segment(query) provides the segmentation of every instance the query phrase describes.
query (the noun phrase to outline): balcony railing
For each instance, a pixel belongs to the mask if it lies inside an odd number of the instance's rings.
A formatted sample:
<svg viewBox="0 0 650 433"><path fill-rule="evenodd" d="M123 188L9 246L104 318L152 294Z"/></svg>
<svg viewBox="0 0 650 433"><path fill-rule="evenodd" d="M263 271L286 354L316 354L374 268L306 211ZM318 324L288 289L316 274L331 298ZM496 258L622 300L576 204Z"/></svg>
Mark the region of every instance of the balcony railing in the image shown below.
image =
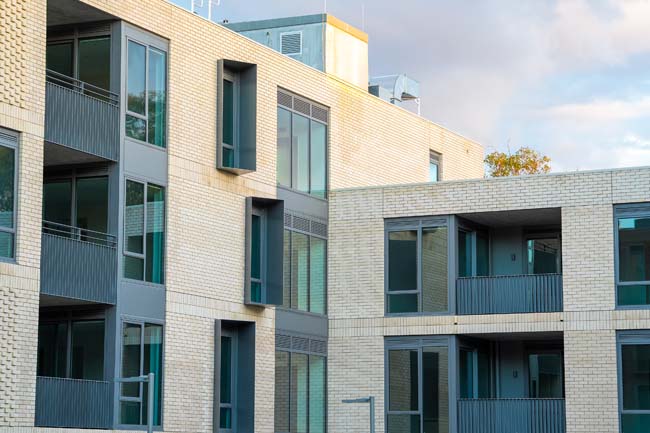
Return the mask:
<svg viewBox="0 0 650 433"><path fill-rule="evenodd" d="M460 399L458 403L458 433L565 433L565 399Z"/></svg>
<svg viewBox="0 0 650 433"><path fill-rule="evenodd" d="M46 94L45 129L45 140L64 146L116 162L119 157L119 98L116 94L84 82L47 69Z"/></svg>
<svg viewBox="0 0 650 433"><path fill-rule="evenodd" d="M37 377L36 388L35 426L42 427L87 428L108 429L112 428L112 386L110 382L46 377Z"/></svg>
<svg viewBox="0 0 650 433"><path fill-rule="evenodd" d="M496 314L542 312L555 312L562 311L562 274L540 274L538 275L521 275L476 277L458 278L456 283L457 305L457 313L461 315Z"/></svg>
<svg viewBox="0 0 650 433"><path fill-rule="evenodd" d="M43 221L41 264L41 293L54 296L110 304L116 304L116 236L51 222Z"/></svg>

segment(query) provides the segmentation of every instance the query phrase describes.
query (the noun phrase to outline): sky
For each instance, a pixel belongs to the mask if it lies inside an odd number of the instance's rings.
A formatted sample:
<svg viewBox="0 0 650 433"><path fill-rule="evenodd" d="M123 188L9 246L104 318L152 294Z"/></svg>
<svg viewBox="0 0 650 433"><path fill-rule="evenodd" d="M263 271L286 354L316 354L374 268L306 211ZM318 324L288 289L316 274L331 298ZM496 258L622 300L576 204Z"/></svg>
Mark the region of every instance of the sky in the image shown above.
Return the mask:
<svg viewBox="0 0 650 433"><path fill-rule="evenodd" d="M513 151L526 145L550 157L553 172L631 166L650 165L650 0L295 0L221 0L213 10L213 19L234 22L326 12L368 32L370 76L405 73L421 83L422 116L483 144L487 151ZM190 0L171 0L188 8Z"/></svg>

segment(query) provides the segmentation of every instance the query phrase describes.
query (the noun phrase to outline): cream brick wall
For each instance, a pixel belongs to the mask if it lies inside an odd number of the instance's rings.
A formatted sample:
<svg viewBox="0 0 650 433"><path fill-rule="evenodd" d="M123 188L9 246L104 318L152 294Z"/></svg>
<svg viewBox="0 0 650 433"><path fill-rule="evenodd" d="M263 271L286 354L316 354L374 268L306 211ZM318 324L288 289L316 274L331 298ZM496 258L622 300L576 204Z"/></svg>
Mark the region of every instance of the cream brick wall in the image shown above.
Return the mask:
<svg viewBox="0 0 650 433"><path fill-rule="evenodd" d="M0 3L0 127L19 132L17 176L16 247L16 263L0 263L0 430L5 426L33 426L36 365L37 327L38 321L40 240L43 137L45 46L45 2L33 2L25 0L7 0Z"/></svg>

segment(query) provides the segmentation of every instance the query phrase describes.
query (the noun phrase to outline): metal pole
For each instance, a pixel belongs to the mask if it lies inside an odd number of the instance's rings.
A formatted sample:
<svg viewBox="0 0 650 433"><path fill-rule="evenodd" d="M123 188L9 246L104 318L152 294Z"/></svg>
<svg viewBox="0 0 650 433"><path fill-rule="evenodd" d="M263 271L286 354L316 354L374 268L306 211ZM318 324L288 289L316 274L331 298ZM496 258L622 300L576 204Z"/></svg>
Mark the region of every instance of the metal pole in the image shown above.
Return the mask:
<svg viewBox="0 0 650 433"><path fill-rule="evenodd" d="M369 399L370 411L370 433L375 433L375 397L370 395Z"/></svg>
<svg viewBox="0 0 650 433"><path fill-rule="evenodd" d="M154 373L149 373L147 377L148 387L147 412L147 433L153 433L153 422L154 416L153 418L154 398Z"/></svg>

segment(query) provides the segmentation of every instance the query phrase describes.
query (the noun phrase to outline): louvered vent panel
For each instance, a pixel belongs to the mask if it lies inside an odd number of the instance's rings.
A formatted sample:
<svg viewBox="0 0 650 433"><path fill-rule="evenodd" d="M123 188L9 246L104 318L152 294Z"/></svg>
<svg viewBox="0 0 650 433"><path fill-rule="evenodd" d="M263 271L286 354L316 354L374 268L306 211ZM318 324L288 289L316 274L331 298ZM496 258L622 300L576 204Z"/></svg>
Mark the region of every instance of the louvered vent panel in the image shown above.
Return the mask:
<svg viewBox="0 0 650 433"><path fill-rule="evenodd" d="M311 233L312 233L319 236L326 237L327 237L327 225L318 222L312 221L311 224Z"/></svg>
<svg viewBox="0 0 650 433"><path fill-rule="evenodd" d="M301 337L292 337L292 350L307 352L309 351L309 339Z"/></svg>
<svg viewBox="0 0 650 433"><path fill-rule="evenodd" d="M305 101L298 98L294 98L294 110L305 115L310 116L311 114L310 112L311 104Z"/></svg>
<svg viewBox="0 0 650 433"><path fill-rule="evenodd" d="M296 216L293 216L293 228L306 232L310 232L310 221L307 219Z"/></svg>
<svg viewBox="0 0 650 433"><path fill-rule="evenodd" d="M326 341L318 340L311 340L310 343L310 352L317 354L327 355L327 345Z"/></svg>
<svg viewBox="0 0 650 433"><path fill-rule="evenodd" d="M313 105L312 106L312 117L317 120L327 123L328 119L327 118L327 110L324 109L320 107Z"/></svg>
<svg viewBox="0 0 650 433"><path fill-rule="evenodd" d="M296 32L294 33L287 33L281 34L281 53L287 55L297 55L301 53L302 43L302 32Z"/></svg>
<svg viewBox="0 0 650 433"><path fill-rule="evenodd" d="M291 109L293 108L293 104L292 103L293 97L289 94L286 93L279 90L278 89L277 95L278 103L279 105L284 106Z"/></svg>
<svg viewBox="0 0 650 433"><path fill-rule="evenodd" d="M284 216L284 226L287 227L291 227L292 225L292 218L291 214L287 213L285 213Z"/></svg>
<svg viewBox="0 0 650 433"><path fill-rule="evenodd" d="M10 146L16 146L17 144L17 137L11 134L5 133L0 130L0 143L3 144Z"/></svg>
<svg viewBox="0 0 650 433"><path fill-rule="evenodd" d="M290 350L291 348L291 338L290 336L280 335L276 334L275 341L276 339L276 349L283 349Z"/></svg>

